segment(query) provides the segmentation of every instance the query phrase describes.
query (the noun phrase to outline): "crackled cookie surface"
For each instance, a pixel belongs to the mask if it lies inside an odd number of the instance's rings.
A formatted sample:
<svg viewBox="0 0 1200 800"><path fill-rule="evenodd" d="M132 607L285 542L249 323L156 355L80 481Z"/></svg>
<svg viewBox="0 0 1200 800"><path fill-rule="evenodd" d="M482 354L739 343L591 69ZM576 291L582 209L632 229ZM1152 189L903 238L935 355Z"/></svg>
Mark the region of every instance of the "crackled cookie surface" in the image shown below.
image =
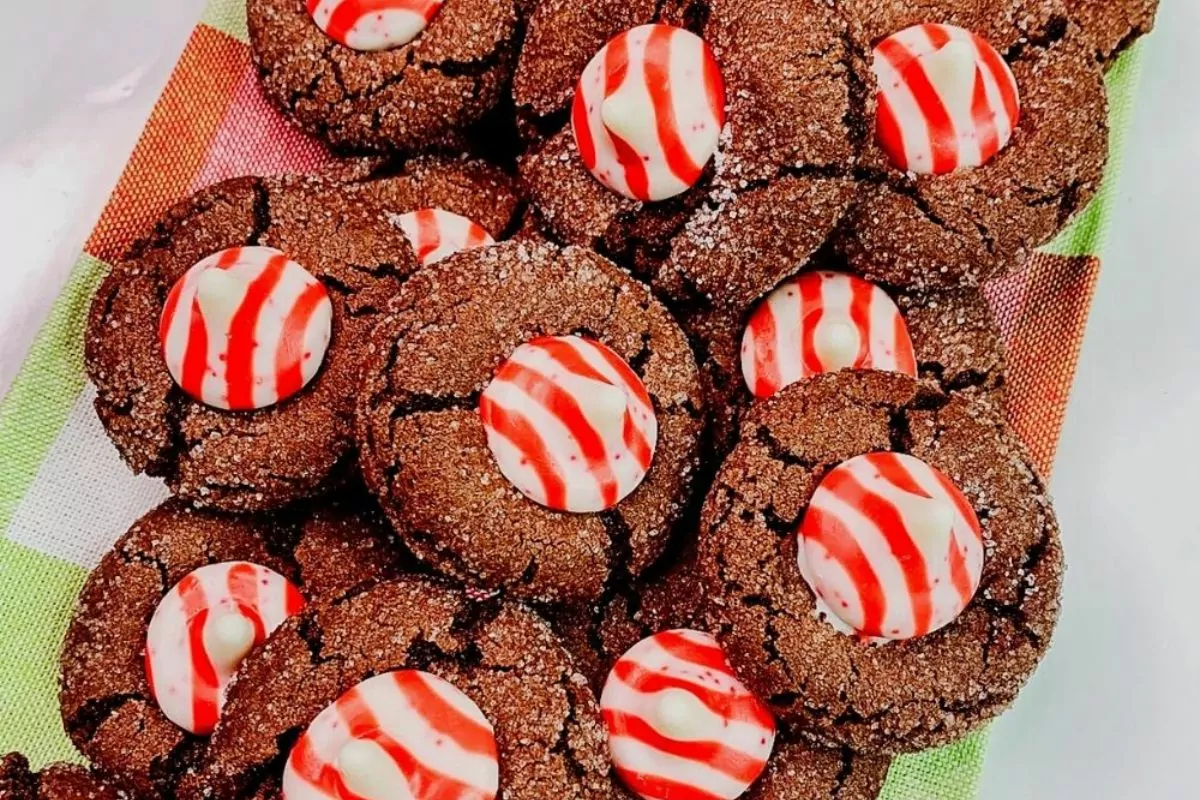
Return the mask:
<svg viewBox="0 0 1200 800"><path fill-rule="evenodd" d="M595 798L614 797L597 702L546 624L524 607L493 602L473 603L460 593L420 580L410 579L380 585L286 624L268 644L248 660L228 699L228 714L215 733L204 764L181 790L182 797L203 797L206 790L222 797L280 797L285 765L299 736L325 708L372 676L416 669L449 683L468 700L493 730L502 796L507 799Z"/></svg>
<svg viewBox="0 0 1200 800"><path fill-rule="evenodd" d="M306 3L295 0L249 0L247 11L251 50L267 97L299 126L345 151L408 152L460 145L467 129L496 106L515 62L518 35L527 3L520 0L458 0L448 3L426 1L364 4L358 0L323 0Z"/></svg>
<svg viewBox="0 0 1200 800"><path fill-rule="evenodd" d="M544 601L580 603L595 599L622 574L641 574L660 554L689 497L699 451L702 403L696 366L683 333L646 288L591 251L520 242L462 253L419 273L407 283L385 322L376 329L358 400L357 427L363 473L402 538L435 568L470 583ZM624 472L628 459L649 459L649 469ZM652 422L656 443L647 451Z"/></svg>
<svg viewBox="0 0 1200 800"><path fill-rule="evenodd" d="M988 73L1014 79L1013 102L1019 94L1019 114L1011 103L1000 118L1019 117L1010 141L986 163L937 175L920 175L898 169L873 134L865 143L859 170L873 177L861 182L864 196L839 230L838 247L859 274L891 285L931 288L980 283L1021 266L1035 247L1047 241L1086 205L1100 184L1107 155L1107 105L1101 70L1089 52L1082 29L1070 19L1061 0L1028 0L1020 2L946 0L918 3L871 0L841 0L837 6L848 24L857 55L859 81L873 90L878 86L874 67L881 42L912 27L935 23L963 30L1003 58L1004 64L988 68ZM866 114L874 131L878 104L874 97L867 99ZM933 100L921 113L929 116L943 105Z"/></svg>
<svg viewBox="0 0 1200 800"><path fill-rule="evenodd" d="M1063 563L1057 525L1043 485L1013 437L994 416L960 398L924 399L912 378L884 373L835 373L791 387L751 412L744 423L741 440L721 469L703 510L698 573L715 587L705 610L740 677L801 733L819 744L848 747L859 753L909 752L949 742L982 725L1009 705L1044 655L1057 620ZM819 485L836 468L863 454L889 452L915 457L939 471L962 492L980 526L984 553L981 584L962 614L936 632L903 641L873 642L850 633L822 607L798 563L798 535Z"/></svg>
<svg viewBox="0 0 1200 800"><path fill-rule="evenodd" d="M353 396L365 337L406 276L418 267L416 248L398 222L404 213L435 206L470 218L498 237L505 233L515 214L516 200L499 170L471 161L417 160L398 176L347 186L316 178L240 178L212 186L173 208L105 279L93 304L86 347L87 372L97 387L96 411L110 436L132 469L165 478L172 491L202 505L237 511L272 509L323 492L343 479L349 466ZM232 271L214 268L204 274L225 279L213 285L210 303L189 294L186 315L170 290L194 267L217 253L268 252L302 265L319 297L306 321L322 307L328 339L320 354L310 347L293 357L275 342L306 341L306 336L266 335L262 323L282 317L269 313L272 300L289 301L265 273L246 286L229 277ZM277 400L273 405L255 410L256 400ZM321 355L320 370L302 370ZM223 410L234 392L238 410ZM286 398L276 390L281 381L289 385Z"/></svg>
<svg viewBox="0 0 1200 800"><path fill-rule="evenodd" d="M255 571L269 571L295 585L309 602L320 602L399 573L401 548L369 513L359 515L329 509L287 517L229 517L191 509L174 499L145 515L115 546L85 582L63 648L60 704L65 728L74 743L91 761L139 792L151 795L170 795L184 773L195 766L207 745L207 736L190 733L184 726L195 727L191 713L176 713L185 694L196 702L185 704L215 718L224 714L224 686L198 662L212 663L213 652L221 651L212 625L196 624L198 614L239 609L248 618L259 619L256 585L236 589L243 603L221 604L219 595L230 573L230 562L255 565ZM216 568L221 574L208 599L194 591L188 595L197 607L187 610L190 645L154 639L149 668L146 650L152 619L181 583L199 583L197 571ZM249 643L237 653L239 661L263 643L252 626ZM159 692L172 718L158 703Z"/></svg>
<svg viewBox="0 0 1200 800"><path fill-rule="evenodd" d="M832 240L856 272L892 286L927 288L975 284L1016 268L1085 206L1100 181L1107 149L1106 106L1101 70L1065 0L889 2L881 0L842 0L832 3L713 2L701 3L612 3L599 15L570 3L543 2L533 16L514 83L518 114L529 148L520 165L538 215L551 234L565 241L595 247L652 282L685 318L726 302L754 277L752 259L717 272L731 284L713 280L707 264L694 258L697 240L714 261L737 261L743 250L724 255L725 242L706 235L722 224L755 229L794 225L816 240L812 251ZM589 173L567 126L565 111L588 59L612 36L650 22L682 25L709 43L723 75L728 101L725 131L711 166L690 191L665 201L638 203L608 189ZM930 39L918 51L931 63L905 70L929 101L900 120L908 132L938 128L924 118L955 98L956 112L942 120L944 146L957 152L937 165L898 166L878 141L882 92L875 66L881 44L921 24L953 33ZM826 186L819 215L803 197L776 184L821 179ZM753 297L765 292L789 273L753 285ZM790 272L801 269L803 252L794 252ZM774 248L759 235L754 247ZM815 218L815 226L791 222Z"/></svg>
<svg viewBox="0 0 1200 800"><path fill-rule="evenodd" d="M10 753L0 758L0 796L8 800L128 800L131 795L97 772L74 764L56 763L45 766L39 771L32 771L26 758L18 753Z"/></svg>
<svg viewBox="0 0 1200 800"><path fill-rule="evenodd" d="M878 285L847 278L847 273L822 270L788 278L742 313L709 314L702 320L705 348L701 369L714 424L712 442L718 457L732 448L741 419L755 400L772 396L786 386L841 369L879 369L918 377L924 394L969 396L1001 411L1005 381L1005 352L997 322L984 294L974 287L930 292L883 290Z"/></svg>

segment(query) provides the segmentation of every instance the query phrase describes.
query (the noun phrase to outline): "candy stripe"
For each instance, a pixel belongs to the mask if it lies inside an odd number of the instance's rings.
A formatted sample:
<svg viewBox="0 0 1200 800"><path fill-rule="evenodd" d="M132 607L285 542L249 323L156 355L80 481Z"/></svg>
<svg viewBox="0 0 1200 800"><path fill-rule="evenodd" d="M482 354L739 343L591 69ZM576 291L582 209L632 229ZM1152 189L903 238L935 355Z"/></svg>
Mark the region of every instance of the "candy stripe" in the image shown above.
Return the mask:
<svg viewBox="0 0 1200 800"><path fill-rule="evenodd" d="M650 466L657 439L657 423L651 400L640 379L618 355L600 343L574 336L538 338L518 348L510 359L501 366L480 399L480 411L488 441L501 472L531 499L558 510L592 512L615 506L643 480Z"/></svg>
<svg viewBox="0 0 1200 800"><path fill-rule="evenodd" d="M716 150L724 119L724 83L714 55L705 43L689 31L666 25L644 25L615 36L587 65L578 83L572 109L572 127L583 163L597 179L616 192L639 201L659 201L682 193L699 180L706 164ZM605 108L610 103L618 107L616 124Z"/></svg>
<svg viewBox="0 0 1200 800"><path fill-rule="evenodd" d="M288 397L300 391L304 384L303 362L313 356L305 347L306 335L318 310L327 297L324 287L319 282L307 286L285 319L276 352L275 367L276 379L275 394L279 397Z"/></svg>
<svg viewBox="0 0 1200 800"><path fill-rule="evenodd" d="M803 575L820 599L818 607L837 628L870 638L905 639L928 634L953 621L972 599L980 581L984 552L977 518L960 490L941 472L910 455L886 452L855 457L830 471L814 493L800 529L799 565Z"/></svg>
<svg viewBox="0 0 1200 800"><path fill-rule="evenodd" d="M254 644L262 643L287 617L301 610L303 602L297 590L285 578L266 568L242 561L204 566L188 574L162 598L148 625L145 655L146 676L151 692L166 716L181 728L203 736L210 733L217 723L226 687L238 665L216 660L209 651L208 635L214 622L234 613L251 623Z"/></svg>
<svg viewBox="0 0 1200 800"><path fill-rule="evenodd" d="M862 620L860 631L865 633L880 632L887 609L887 599L883 586L865 554L851 531L840 519L827 513L820 507L810 506L805 516L805 542L815 542L831 558L837 561L850 577L862 610ZM824 597L824 593L818 589L818 594Z"/></svg>
<svg viewBox="0 0 1200 800"><path fill-rule="evenodd" d="M719 645L708 634L684 630L663 632L638 643L616 662L602 693L601 705L615 768L625 784L647 800L673 800L677 798L734 798L742 795L764 770L774 742L774 722L766 708L735 678ZM686 695L699 704L684 717L672 716L684 729L662 722L659 705Z"/></svg>
<svg viewBox="0 0 1200 800"><path fill-rule="evenodd" d="M199 580L193 572L180 581L178 590L186 617L191 621L188 627L188 642L194 679L192 697L191 724L196 731L211 731L215 726L218 716L218 678L216 669L208 655L203 636L209 613L209 604Z"/></svg>
<svg viewBox="0 0 1200 800"><path fill-rule="evenodd" d="M465 751L479 755L490 756L495 750L495 740L491 727L465 714L444 698L429 682L424 674L416 671L406 670L393 673L393 678L400 691L405 694L415 712L425 718L439 735L449 738Z"/></svg>
<svg viewBox="0 0 1200 800"><path fill-rule="evenodd" d="M268 300L279 284L288 262L286 256L279 254L270 258L261 273L249 284L245 296L234 315L229 327L226 375L230 408L245 409L254 407L254 390L257 379L253 361L255 350L258 346L257 329L260 315Z"/></svg>
<svg viewBox="0 0 1200 800"><path fill-rule="evenodd" d="M954 124L937 90L930 81L923 67L901 43L894 39L886 39L876 48L876 54L888 60L897 73L902 73L923 117L932 148L932 170L936 175L954 171L958 166L958 153L954 137Z"/></svg>
<svg viewBox="0 0 1200 800"><path fill-rule="evenodd" d="M850 470L832 472L822 485L844 502L857 508L874 522L900 567L908 589L915 625L922 630L929 629L932 618L928 569L922 553L906 530L905 522L901 511L882 497L873 493L859 482ZM869 635L881 635L881 629L863 629Z"/></svg>
<svg viewBox="0 0 1200 800"><path fill-rule="evenodd" d="M698 180L703 169L703 164L696 164L691 158L681 134L669 88L671 84L670 66L673 62L672 55L673 29L666 26L655 26L648 37L644 66L646 87L652 101L658 136L663 146L668 167L680 181L687 185L692 185ZM707 97L709 88L706 84L705 91Z"/></svg>
<svg viewBox="0 0 1200 800"><path fill-rule="evenodd" d="M713 641L689 635L685 632L676 630L659 633L654 639L656 645L675 658L692 665L728 675L732 675L724 652L720 646Z"/></svg>
<svg viewBox="0 0 1200 800"><path fill-rule="evenodd" d="M877 286L856 277L832 272L810 272L785 282L763 301L752 313L743 337L741 354L743 374L747 385L758 399L770 397L783 387L818 374L843 368L870 369L901 372L916 377L916 362L912 342L902 315L892 300ZM854 350L844 354L845 360L832 362L819 340L839 326L853 331L857 342Z"/></svg>
<svg viewBox="0 0 1200 800"><path fill-rule="evenodd" d="M635 198L648 196L649 188L649 179L646 167L638 153L619 136L607 131L612 146L616 151L617 160L622 168L626 185ZM625 81L629 72L630 60L630 44L627 36L618 36L608 45L604 63L604 70L607 77L605 92L606 97L613 95Z"/></svg>
<svg viewBox="0 0 1200 800"><path fill-rule="evenodd" d="M554 508L566 507L566 485L554 467L554 459L537 429L524 416L501 407L485 394L480 400L481 417L488 434L502 437L522 454L523 464L534 468L540 482L544 504Z"/></svg>
<svg viewBox="0 0 1200 800"><path fill-rule="evenodd" d="M897 168L920 173L945 174L961 168L977 167L987 162L1008 144L1019 119L1020 104L1015 77L999 52L979 35L951 25L927 24L905 29L883 40L875 48L874 72L878 83L876 133L877 141ZM951 75L943 69L935 75L927 69L928 59L943 48L958 43L970 44L971 65L950 63ZM963 83L962 92L951 81Z"/></svg>
<svg viewBox="0 0 1200 800"><path fill-rule="evenodd" d="M185 352L179 382L183 390L194 397L205 397L204 382L210 370L208 363L209 338L206 324L198 304L193 303L189 308L187 315L189 321Z"/></svg>

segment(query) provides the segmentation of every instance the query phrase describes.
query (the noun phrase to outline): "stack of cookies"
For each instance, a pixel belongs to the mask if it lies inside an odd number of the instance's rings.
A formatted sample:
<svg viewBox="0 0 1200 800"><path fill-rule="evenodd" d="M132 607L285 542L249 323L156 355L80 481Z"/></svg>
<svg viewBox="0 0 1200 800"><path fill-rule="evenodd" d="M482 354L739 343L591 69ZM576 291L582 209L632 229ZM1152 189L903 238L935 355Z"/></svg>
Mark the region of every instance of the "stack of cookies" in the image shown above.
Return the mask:
<svg viewBox="0 0 1200 800"><path fill-rule="evenodd" d="M1103 68L1152 23L1155 2L1063 0L598 0L248 0L251 39L266 94L296 123L354 158L324 175L231 179L181 201L113 268L93 304L85 355L100 420L131 469L163 478L175 496L125 532L85 584L62 651L63 725L94 769L53 766L35 774L19 755L0 760L0 797L556 800L566 798L868 800L879 795L892 756L946 744L980 727L1012 702L1047 650L1057 620L1064 560L1053 510L1029 456L1004 423L1005 356L982 285L1017 268L1085 206L1100 182L1108 143Z"/></svg>

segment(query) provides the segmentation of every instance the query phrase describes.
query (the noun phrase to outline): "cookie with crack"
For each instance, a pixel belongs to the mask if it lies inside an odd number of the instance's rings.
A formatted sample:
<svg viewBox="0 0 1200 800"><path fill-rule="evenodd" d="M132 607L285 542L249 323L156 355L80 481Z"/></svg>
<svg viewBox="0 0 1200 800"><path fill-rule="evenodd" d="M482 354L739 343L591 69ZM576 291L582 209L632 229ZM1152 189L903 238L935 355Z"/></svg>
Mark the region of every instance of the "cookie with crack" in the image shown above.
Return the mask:
<svg viewBox="0 0 1200 800"><path fill-rule="evenodd" d="M705 611L741 678L810 741L866 754L910 752L947 743L981 726L1009 706L1046 652L1059 612L1063 557L1054 511L1023 447L995 416L960 398L927 398L911 378L882 372L844 372L821 376L786 389L748 414L739 443L720 470L703 509L698 572L711 589Z"/></svg>
<svg viewBox="0 0 1200 800"><path fill-rule="evenodd" d="M222 697L241 659L286 618L307 604L325 602L402 572L401 547L370 511L357 514L329 508L286 517L226 516L192 509L179 500L170 500L140 519L93 571L82 589L61 655L61 710L66 731L78 748L95 764L143 796L171 796L180 778L198 763L222 709Z"/></svg>
<svg viewBox="0 0 1200 800"><path fill-rule="evenodd" d="M1083 38L1092 44L1097 59L1106 65L1110 64L1143 35L1148 34L1153 28L1159 4L1158 0L1111 0L1099 3L1088 0L1063 0L1072 18L1079 26Z"/></svg>
<svg viewBox="0 0 1200 800"><path fill-rule="evenodd" d="M481 120L500 103L515 61L528 0L431 0L366 3L356 0L248 0L247 15L251 52L266 96L295 124L339 150L410 153L432 149L460 149L469 127Z"/></svg>
<svg viewBox="0 0 1200 800"><path fill-rule="evenodd" d="M363 474L399 534L420 557L441 571L467 583L542 602L576 604L597 599L611 582L644 572L662 553L670 530L688 502L700 447L703 407L696 365L682 331L648 289L590 250L529 242L512 242L456 255L411 278L373 335L373 351L365 366L356 416Z"/></svg>
<svg viewBox="0 0 1200 800"><path fill-rule="evenodd" d="M545 623L522 606L491 601L476 604L461 593L427 581L408 579L383 584L285 623L269 642L247 659L227 698L228 712L214 734L204 765L181 786L181 797L316 797L334 779L355 789L368 785L373 776L395 775L411 782L415 771L472 786L472 797L495 797L497 787L506 800L612 797L608 760L596 700ZM413 764L394 763L380 744L392 736L420 758ZM431 728L449 740L440 756L423 737ZM458 713L445 712L444 703L451 702Z"/></svg>
<svg viewBox="0 0 1200 800"><path fill-rule="evenodd" d="M212 186L175 206L104 280L93 303L86 341L86 370L97 388L96 410L110 437L133 470L165 478L172 491L201 505L232 511L270 510L326 491L353 470L351 423L354 389L366 335L384 306L418 264L460 247L481 245L505 234L517 215L517 201L508 182L497 169L471 161L416 160L400 174L381 180L343 185L316 178L239 178Z"/></svg>
<svg viewBox="0 0 1200 800"><path fill-rule="evenodd" d="M132 796L97 772L74 764L56 763L45 766L39 771L31 771L27 759L19 753L10 753L0 758L0 798L7 800L125 800Z"/></svg>
<svg viewBox="0 0 1200 800"><path fill-rule="evenodd" d="M706 587L696 570L697 541L693 535L686 540L682 553L657 565L650 575L612 590L597 602L585 608L558 610L550 615L551 625L599 697L617 660L642 641L664 631L679 629L707 630L703 612ZM846 750L814 748L787 726L780 726L765 770L742 797L746 800L811 800L815 798L873 800L882 788L891 760L886 757L859 757Z"/></svg>
<svg viewBox="0 0 1200 800"><path fill-rule="evenodd" d="M514 81L516 109L530 148L519 164L535 208L548 232L562 242L595 248L652 282L690 223L702 236L708 220L717 214L742 223L769 206L759 225L781 224L795 212L797 228L812 220L820 244L833 228L854 194L853 181L813 180L813 174L848 173L863 140L848 74L845 23L824 3L814 0L785 4L761 0L698 3L609 0L588 4L548 0L534 10ZM677 275L661 289L680 301L724 290L724 282L739 283L741 270L692 273L689 259L674 264ZM770 196L757 205L738 201L745 195Z"/></svg>
<svg viewBox="0 0 1200 800"><path fill-rule="evenodd" d="M839 232L837 245L857 273L889 285L931 288L980 283L1021 266L1036 247L1048 241L1082 210L1098 188L1107 158L1107 102L1101 70L1061 0L936 0L932 1L844 0L836 4L848 23L857 83L869 88L863 109L868 136L858 168L865 194Z"/></svg>
<svg viewBox="0 0 1200 800"><path fill-rule="evenodd" d="M790 384L829 372L869 369L896 372L920 379L922 391L935 395L963 394L1002 412L1005 377L1005 353L999 327L983 292L972 287L928 292L889 289L847 273L843 270L813 269L786 279L741 313L708 314L692 318L694 334L703 345L702 375L714 423L712 442L717 457L723 457L735 443L739 421L754 402L768 399Z"/></svg>

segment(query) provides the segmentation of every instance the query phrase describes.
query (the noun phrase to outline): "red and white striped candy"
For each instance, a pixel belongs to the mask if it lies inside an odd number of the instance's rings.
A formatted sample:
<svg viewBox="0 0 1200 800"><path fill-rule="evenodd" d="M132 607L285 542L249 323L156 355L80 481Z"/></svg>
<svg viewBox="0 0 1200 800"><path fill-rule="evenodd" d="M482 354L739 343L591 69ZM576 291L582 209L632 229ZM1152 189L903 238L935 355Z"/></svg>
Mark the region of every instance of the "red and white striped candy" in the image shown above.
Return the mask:
<svg viewBox="0 0 1200 800"><path fill-rule="evenodd" d="M823 373L849 368L899 372L917 377L914 349L904 318L891 298L878 286L851 275L829 272L809 272L783 283L754 310L744 334L741 352L743 374L747 385L757 398L766 399L788 385Z"/></svg>
<svg viewBox="0 0 1200 800"><path fill-rule="evenodd" d="M429 208L393 217L394 223L400 227L416 252L419 263L423 266L433 264L461 251L494 245L495 241L482 226L463 216L440 209Z"/></svg>
<svg viewBox="0 0 1200 800"><path fill-rule="evenodd" d="M285 800L390 800L397 798L416 800L492 800L498 794L499 768L497 745L492 726L473 701L447 681L422 671L406 670L380 674L356 685L317 716L289 754L281 783Z"/></svg>
<svg viewBox="0 0 1200 800"><path fill-rule="evenodd" d="M852 458L832 470L816 489L799 532L799 564L801 572L819 599L818 608L838 630L868 638L891 640L908 639L932 633L955 620L970 602L979 587L985 552L978 518L964 495L945 474L919 459L900 453L878 452Z"/></svg>
<svg viewBox="0 0 1200 800"><path fill-rule="evenodd" d="M613 763L624 784L645 800L731 800L743 794L765 769L773 747L776 726L768 709L735 677L722 649L712 635L692 630L672 630L644 639L622 656L608 676L601 698L601 711L606 724Z"/></svg>
<svg viewBox="0 0 1200 800"><path fill-rule="evenodd" d="M725 90L718 63L707 44L689 31L668 25L655 24L636 27L614 38L588 63L577 86L572 113L573 132L583 161L596 178L613 191L640 201L660 201L683 193L698 181L708 161L715 154L725 119Z"/></svg>
<svg viewBox="0 0 1200 800"><path fill-rule="evenodd" d="M445 0L306 0L307 10L319 28L334 40L352 49L363 51L377 51L398 47L409 43L421 33L440 9Z"/></svg>
<svg viewBox="0 0 1200 800"><path fill-rule="evenodd" d="M219 718L226 688L242 659L252 648L262 643L284 620L300 611L305 603L298 591L286 578L265 567L245 562L229 562L204 566L188 574L162 598L148 625L144 667L152 694L167 718L183 729L202 736L211 733Z"/></svg>
<svg viewBox="0 0 1200 800"><path fill-rule="evenodd" d="M648 472L657 442L658 426L653 406L642 381L619 355L600 342L575 336L541 337L519 347L497 372L480 399L480 412L490 448L503 475L531 500L553 509L578 513L596 512L611 508L636 489Z"/></svg>
<svg viewBox="0 0 1200 800"><path fill-rule="evenodd" d="M168 295L161 319L159 332L164 360L173 379L188 395L208 405L227 410L253 410L273 405L299 392L319 371L331 337L332 305L325 287L311 273L276 249L264 247L241 247L219 251L196 264L178 280Z"/></svg>
<svg viewBox="0 0 1200 800"><path fill-rule="evenodd" d="M1019 121L1020 107L1018 84L1008 64L990 43L972 32L952 25L927 24L910 27L883 40L874 50L873 70L878 83L877 140L897 168L923 174L944 174L986 163L1008 144Z"/></svg>

